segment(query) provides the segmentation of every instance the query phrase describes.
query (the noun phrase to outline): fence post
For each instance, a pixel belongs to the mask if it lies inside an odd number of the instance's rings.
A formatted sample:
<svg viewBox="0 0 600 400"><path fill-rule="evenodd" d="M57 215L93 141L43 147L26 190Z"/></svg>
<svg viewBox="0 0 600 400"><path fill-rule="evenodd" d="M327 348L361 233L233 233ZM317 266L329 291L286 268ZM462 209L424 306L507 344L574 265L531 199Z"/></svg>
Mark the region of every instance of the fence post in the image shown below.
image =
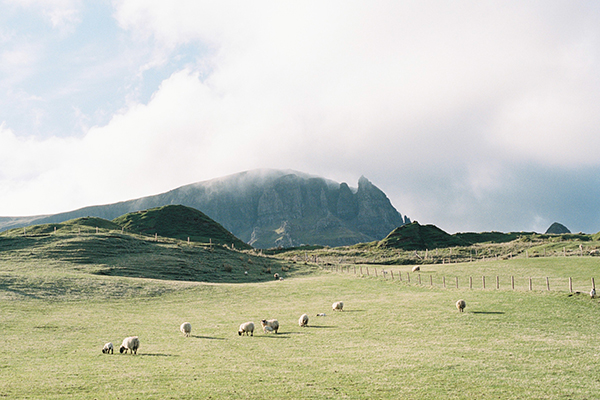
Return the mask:
<svg viewBox="0 0 600 400"><path fill-rule="evenodd" d="M360 273L361 277L363 274L362 270L362 266L359 267Z"/></svg>
<svg viewBox="0 0 600 400"><path fill-rule="evenodd" d="M367 276L369 276L369 269L367 266L366 269Z"/></svg>
<svg viewBox="0 0 600 400"><path fill-rule="evenodd" d="M571 294L573 292L572 285L572 279L573 278L569 277L569 290Z"/></svg>
<svg viewBox="0 0 600 400"><path fill-rule="evenodd" d="M472 277L469 277L469 288L472 289Z"/></svg>
<svg viewBox="0 0 600 400"><path fill-rule="evenodd" d="M446 288L446 283L445 276L443 276L443 287Z"/></svg>
<svg viewBox="0 0 600 400"><path fill-rule="evenodd" d="M421 284L421 275L419 272L418 277L418 282L420 286Z"/></svg>
<svg viewBox="0 0 600 400"><path fill-rule="evenodd" d="M549 277L546 277L547 290L550 291Z"/></svg>
<svg viewBox="0 0 600 400"><path fill-rule="evenodd" d="M593 277L591 278L592 288L595 289L595 281Z"/></svg>
<svg viewBox="0 0 600 400"><path fill-rule="evenodd" d="M375 277L379 276L377 275L377 271L375 267L374 269L375 273Z"/></svg>
<svg viewBox="0 0 600 400"><path fill-rule="evenodd" d="M456 287L458 290L459 286L458 277L455 277L456 283Z"/></svg>
<svg viewBox="0 0 600 400"><path fill-rule="evenodd" d="M496 276L496 289L500 290L499 289L499 276Z"/></svg>
<svg viewBox="0 0 600 400"><path fill-rule="evenodd" d="M407 274L407 282L410 283L410 276L408 271Z"/></svg>
<svg viewBox="0 0 600 400"><path fill-rule="evenodd" d="M514 280L514 276L511 276L511 285L513 291L515 288Z"/></svg>
<svg viewBox="0 0 600 400"><path fill-rule="evenodd" d="M390 270L391 275L391 279L394 280L393 270Z"/></svg>
<svg viewBox="0 0 600 400"><path fill-rule="evenodd" d="M432 274L431 276L430 274L430 286L433 286Z"/></svg>
<svg viewBox="0 0 600 400"><path fill-rule="evenodd" d="M485 288L485 276L482 276L482 284L484 290Z"/></svg>
<svg viewBox="0 0 600 400"><path fill-rule="evenodd" d="M530 276L529 281L529 289L531 292L532 288L532 279Z"/></svg>

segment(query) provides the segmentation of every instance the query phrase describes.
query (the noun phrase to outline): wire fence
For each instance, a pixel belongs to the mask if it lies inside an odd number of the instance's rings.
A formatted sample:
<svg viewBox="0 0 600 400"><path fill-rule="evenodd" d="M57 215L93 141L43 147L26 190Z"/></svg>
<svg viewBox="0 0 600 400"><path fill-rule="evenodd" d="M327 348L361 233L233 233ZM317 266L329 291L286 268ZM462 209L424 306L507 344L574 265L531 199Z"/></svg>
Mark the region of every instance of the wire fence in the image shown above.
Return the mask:
<svg viewBox="0 0 600 400"><path fill-rule="evenodd" d="M521 277L496 275L492 276L450 276L422 273L418 271L407 272L385 268L378 269L372 266L350 266L324 265L323 269L328 271L351 274L356 276L371 277L414 284L424 286L446 288L480 290L502 290L541 291L580 292L590 292L591 288L595 290L595 279L592 277L588 279L575 279L571 277Z"/></svg>

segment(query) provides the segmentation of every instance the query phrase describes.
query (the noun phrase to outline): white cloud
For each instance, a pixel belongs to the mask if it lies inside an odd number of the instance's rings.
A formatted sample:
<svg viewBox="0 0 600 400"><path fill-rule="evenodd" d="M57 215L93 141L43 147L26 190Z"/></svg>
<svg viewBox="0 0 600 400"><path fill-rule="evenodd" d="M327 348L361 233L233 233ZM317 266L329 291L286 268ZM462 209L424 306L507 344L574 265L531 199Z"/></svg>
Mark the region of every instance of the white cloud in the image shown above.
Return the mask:
<svg viewBox="0 0 600 400"><path fill-rule="evenodd" d="M598 168L600 107L597 11L592 3L582 2L576 7L554 2L542 4L462 2L267 2L253 3L121 0L114 2L117 22L151 55L136 68L140 75L167 63L181 47L196 44L210 50L164 80L147 105L131 101L107 125L91 127L82 138L53 142L28 140L25 159L51 148L66 159L46 169L33 162L28 168L31 186L36 180L72 182L70 190L55 194L55 206L64 209L140 196L167 190L182 184L257 167L293 168L354 183L362 173L388 192L401 212L434 216L442 221L470 218L470 213L497 213L497 200L527 168ZM22 146L4 127L0 145ZM80 2L53 2L56 10L77 10ZM5 182L22 182L19 173L2 171ZM527 225L539 224L542 211L536 209ZM77 24L67 13L56 24ZM15 194L13 210L23 203ZM467 223L476 227L476 217ZM12 209L5 203L5 215Z"/></svg>

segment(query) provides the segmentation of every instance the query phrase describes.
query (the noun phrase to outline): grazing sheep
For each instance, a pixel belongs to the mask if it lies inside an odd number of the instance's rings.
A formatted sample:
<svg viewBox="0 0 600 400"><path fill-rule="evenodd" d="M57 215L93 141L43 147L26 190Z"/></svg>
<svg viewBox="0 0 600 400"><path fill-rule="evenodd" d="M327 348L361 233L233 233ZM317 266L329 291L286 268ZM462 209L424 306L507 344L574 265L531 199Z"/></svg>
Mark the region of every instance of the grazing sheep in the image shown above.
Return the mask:
<svg viewBox="0 0 600 400"><path fill-rule="evenodd" d="M415 272L420 271L420 266L415 266L412 268L412 272Z"/></svg>
<svg viewBox="0 0 600 400"><path fill-rule="evenodd" d="M279 328L279 324L278 320L274 319L268 320L263 319L262 321L261 319L261 326L262 326L265 333L273 331L273 332L277 333L277 332Z"/></svg>
<svg viewBox="0 0 600 400"><path fill-rule="evenodd" d="M342 301L339 301L332 304L332 308L334 311L339 310L339 311L343 311L343 307L344 305Z"/></svg>
<svg viewBox="0 0 600 400"><path fill-rule="evenodd" d="M307 326L309 319L307 314L302 314L299 319L299 325L300 327L304 327Z"/></svg>
<svg viewBox="0 0 600 400"><path fill-rule="evenodd" d="M317 316L326 316L326 314L324 313L318 313Z"/></svg>
<svg viewBox="0 0 600 400"><path fill-rule="evenodd" d="M279 274L277 273L274 274L274 279L277 280L279 280Z"/></svg>
<svg viewBox="0 0 600 400"><path fill-rule="evenodd" d="M590 296L592 300L593 299L596 297L596 292L595 288L592 288L590 292Z"/></svg>
<svg viewBox="0 0 600 400"><path fill-rule="evenodd" d="M111 342L107 342L102 349L102 353L107 354L112 353L110 354L114 354L113 348L113 344Z"/></svg>
<svg viewBox="0 0 600 400"><path fill-rule="evenodd" d="M191 324L188 322L183 322L180 327L180 331L187 337L189 337L191 333L191 328L192 330Z"/></svg>
<svg viewBox="0 0 600 400"><path fill-rule="evenodd" d="M457 301L456 304L457 309L461 312L463 312L465 307L466 307L466 303L465 300L461 299Z"/></svg>
<svg viewBox="0 0 600 400"><path fill-rule="evenodd" d="M132 336L134 337L128 337L124 339L121 346L120 347L120 353L124 353L123 352L127 353L128 350L130 350L132 354L137 354L137 350L139 347L140 342L138 337L136 336Z"/></svg>
<svg viewBox="0 0 600 400"><path fill-rule="evenodd" d="M242 324L241 324L239 328L238 333L240 336L244 334L247 335L250 333L250 336L253 336L253 333L255 326L253 322L246 322Z"/></svg>

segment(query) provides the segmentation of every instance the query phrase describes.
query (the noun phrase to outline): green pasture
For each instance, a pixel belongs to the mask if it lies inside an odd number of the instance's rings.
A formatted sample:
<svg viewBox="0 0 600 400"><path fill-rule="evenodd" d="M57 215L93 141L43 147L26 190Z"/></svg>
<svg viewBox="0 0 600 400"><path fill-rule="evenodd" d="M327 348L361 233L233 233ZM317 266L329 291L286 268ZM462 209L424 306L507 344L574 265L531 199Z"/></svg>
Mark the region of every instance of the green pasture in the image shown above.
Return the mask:
<svg viewBox="0 0 600 400"><path fill-rule="evenodd" d="M458 399L594 399L600 392L600 302L586 295L554 290L516 290L474 289L419 285L396 279L379 277L324 271L277 281L238 283L206 283L91 274L57 261L39 262L6 258L0 260L0 398L22 399ZM598 270L596 259L583 257L566 261L558 257L430 266L437 279L443 276L515 275L560 278L576 276L589 291L589 278ZM101 354L102 345L109 340L118 348L123 338L136 334L142 341L137 355ZM281 324L279 334L264 334L259 327L262 319L277 318ZM258 325L253 337L238 336L237 327L248 320ZM192 323L192 336L186 339L177 329L184 320ZM296 321L303 312L310 316L309 326L301 329ZM459 313L454 305L460 297L467 301L466 313ZM332 312L331 303L340 300L345 303L344 312ZM409 266L393 267L407 274Z"/></svg>

